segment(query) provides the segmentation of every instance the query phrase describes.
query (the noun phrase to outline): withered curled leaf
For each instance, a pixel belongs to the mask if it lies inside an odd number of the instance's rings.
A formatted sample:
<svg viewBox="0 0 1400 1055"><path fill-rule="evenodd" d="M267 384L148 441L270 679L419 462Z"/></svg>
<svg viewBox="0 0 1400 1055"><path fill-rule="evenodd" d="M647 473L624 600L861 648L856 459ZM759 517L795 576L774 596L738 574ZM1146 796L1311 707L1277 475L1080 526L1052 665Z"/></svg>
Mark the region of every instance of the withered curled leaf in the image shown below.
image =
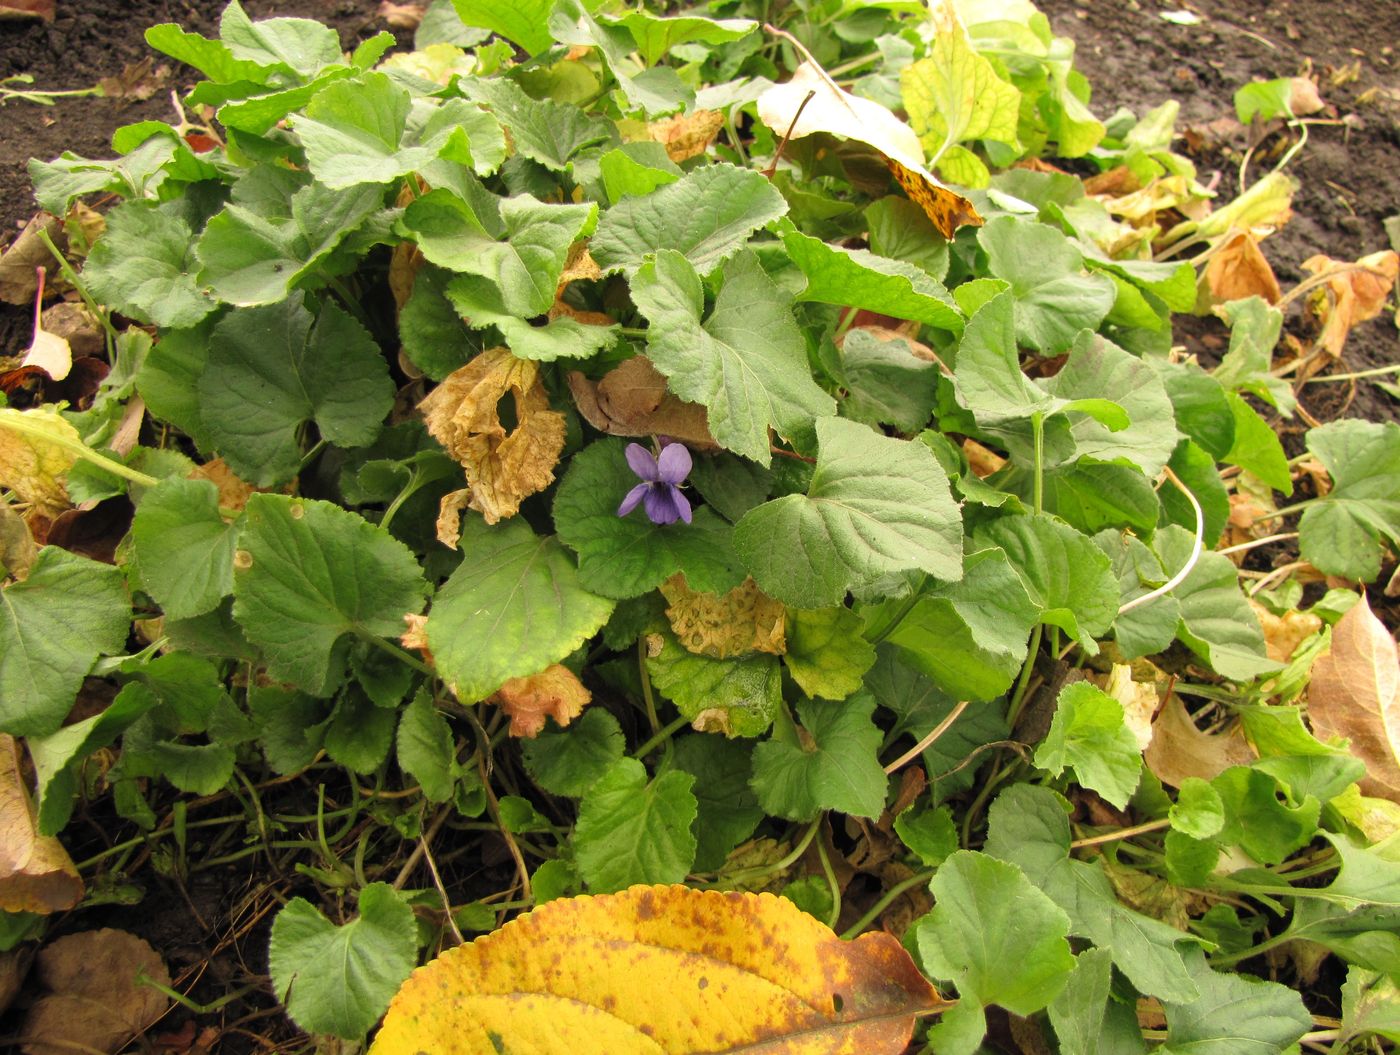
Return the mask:
<svg viewBox="0 0 1400 1055"><path fill-rule="evenodd" d="M569 387L581 415L599 431L615 436L638 436L665 435L696 450L720 450L709 431L706 408L702 405L683 401L668 391L665 378L645 356L636 356L618 365L596 382L575 370L568 375Z"/></svg>
<svg viewBox="0 0 1400 1055"><path fill-rule="evenodd" d="M533 738L544 728L546 717L552 717L560 727L567 726L591 700L591 694L572 671L560 664L554 664L540 672L524 677L508 679L496 693L495 699L510 717L510 736Z"/></svg>
<svg viewBox="0 0 1400 1055"><path fill-rule="evenodd" d="M522 499L549 486L564 443L565 423L564 414L551 410L536 362L516 358L505 346L487 350L451 374L419 404L428 429L450 455L464 466L471 494L467 506L482 513L488 525L517 514ZM509 394L513 402L515 424L510 429L499 419L498 403Z"/></svg>

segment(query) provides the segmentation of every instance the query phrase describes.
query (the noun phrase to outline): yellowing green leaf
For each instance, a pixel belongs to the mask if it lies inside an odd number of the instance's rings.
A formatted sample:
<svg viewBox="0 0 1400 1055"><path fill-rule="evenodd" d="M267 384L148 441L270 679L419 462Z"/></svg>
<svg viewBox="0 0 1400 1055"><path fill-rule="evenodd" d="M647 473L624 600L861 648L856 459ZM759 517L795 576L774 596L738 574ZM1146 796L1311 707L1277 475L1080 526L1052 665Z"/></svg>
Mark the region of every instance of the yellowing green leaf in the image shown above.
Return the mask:
<svg viewBox="0 0 1400 1055"><path fill-rule="evenodd" d="M901 94L912 126L927 153L936 160L957 143L987 138L1015 145L1021 92L998 76L990 61L975 51L961 28L953 25L936 36L926 57L905 68L900 75Z"/></svg>
<svg viewBox="0 0 1400 1055"><path fill-rule="evenodd" d="M410 977L392 1003L370 1055L414 1055L421 1051L453 1052L457 1055L497 1055L502 1051L529 1051L542 1055L606 1052L610 1055L680 1055L766 1049L799 1055L858 1050L863 1055L895 1055L905 1050L916 1016L945 1006L892 935L871 932L848 944L788 901L768 894L705 892L673 887L636 887L619 894L552 901L497 932L451 950Z"/></svg>
<svg viewBox="0 0 1400 1055"><path fill-rule="evenodd" d="M77 459L71 450L58 443L81 444L81 439L76 429L55 410L45 407L22 411L7 407L0 409L0 486L8 488L41 515L53 517L70 506L66 486L66 475Z"/></svg>

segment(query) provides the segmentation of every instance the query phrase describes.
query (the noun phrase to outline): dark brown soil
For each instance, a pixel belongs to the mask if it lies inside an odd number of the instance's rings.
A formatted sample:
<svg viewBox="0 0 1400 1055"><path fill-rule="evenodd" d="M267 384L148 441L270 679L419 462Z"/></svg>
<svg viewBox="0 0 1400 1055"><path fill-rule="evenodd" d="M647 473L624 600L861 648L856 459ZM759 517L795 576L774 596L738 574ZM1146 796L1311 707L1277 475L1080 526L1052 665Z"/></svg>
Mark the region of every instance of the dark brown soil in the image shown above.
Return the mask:
<svg viewBox="0 0 1400 1055"><path fill-rule="evenodd" d="M1300 183L1290 222L1262 245L1285 290L1304 276L1300 263L1318 253L1349 260L1390 247L1382 221L1400 212L1400 3L1390 0L1200 0L1038 0L1057 32L1077 40L1076 64L1094 85L1093 108L1102 117L1125 105L1139 115L1171 98L1182 103L1178 131L1234 115L1233 92L1250 81L1312 72L1329 109L1315 116L1343 123L1311 125L1307 147L1287 170ZM1346 383L1305 387L1301 403L1320 421L1346 416L1385 420L1397 418L1397 404L1373 384L1361 383L1353 393ZM1353 371L1400 362L1400 334L1385 316L1355 329L1346 346L1344 370ZM1216 151L1196 158L1204 182L1218 169L1222 194L1228 197L1238 183L1238 153ZM1210 357L1212 340L1198 347L1195 339L1225 334L1213 321L1178 332L1178 340ZM1188 27L1166 22L1159 13L1183 8L1201 15L1202 24ZM1273 162L1255 162L1249 171L1255 179ZM1295 305L1289 328L1303 332Z"/></svg>

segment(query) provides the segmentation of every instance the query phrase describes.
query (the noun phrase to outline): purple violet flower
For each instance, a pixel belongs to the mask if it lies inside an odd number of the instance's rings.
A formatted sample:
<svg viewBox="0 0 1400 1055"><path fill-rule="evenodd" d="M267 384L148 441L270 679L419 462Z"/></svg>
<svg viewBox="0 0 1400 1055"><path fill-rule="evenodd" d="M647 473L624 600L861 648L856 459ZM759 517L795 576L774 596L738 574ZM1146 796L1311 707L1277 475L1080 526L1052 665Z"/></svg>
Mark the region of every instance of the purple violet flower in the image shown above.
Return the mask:
<svg viewBox="0 0 1400 1055"><path fill-rule="evenodd" d="M639 444L631 443L626 447L626 458L631 468L643 482L631 489L617 510L617 516L625 516L642 503L647 517L656 525L668 525L679 519L688 524L692 519L691 505L679 487L691 470L692 458L687 448L678 442L666 445L657 458Z"/></svg>

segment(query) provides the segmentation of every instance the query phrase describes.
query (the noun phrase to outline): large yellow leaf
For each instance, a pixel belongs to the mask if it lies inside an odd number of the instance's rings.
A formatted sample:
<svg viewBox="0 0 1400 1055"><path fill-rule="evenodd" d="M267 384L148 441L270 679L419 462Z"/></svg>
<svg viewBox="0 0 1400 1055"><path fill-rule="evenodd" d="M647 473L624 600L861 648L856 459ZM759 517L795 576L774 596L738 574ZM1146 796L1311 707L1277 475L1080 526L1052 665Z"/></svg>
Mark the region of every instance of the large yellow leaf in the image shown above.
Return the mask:
<svg viewBox="0 0 1400 1055"><path fill-rule="evenodd" d="M1313 663L1308 696L1308 717L1316 734L1322 737L1348 737L1352 754L1366 762L1367 775L1360 783L1364 794L1400 802L1400 658L1394 638L1371 610L1364 594L1359 601L1340 618L1333 630L1330 650Z"/></svg>
<svg viewBox="0 0 1400 1055"><path fill-rule="evenodd" d="M678 1055L745 1051L757 1055L894 1055L905 1050L916 1017L947 1007L893 936L874 932L847 943L788 901L772 895L693 890L679 886L640 886L612 895L554 900L487 936L453 949L413 974L395 997L369 1055L495 1055L503 1051L547 1055Z"/></svg>
<svg viewBox="0 0 1400 1055"><path fill-rule="evenodd" d="M485 351L450 375L419 404L429 431L465 469L471 494L467 505L481 512L488 524L515 515L522 500L550 485L564 441L564 415L550 409L537 363L512 356L508 348L500 347ZM508 394L514 402L514 428L507 428L498 415L498 404Z"/></svg>

